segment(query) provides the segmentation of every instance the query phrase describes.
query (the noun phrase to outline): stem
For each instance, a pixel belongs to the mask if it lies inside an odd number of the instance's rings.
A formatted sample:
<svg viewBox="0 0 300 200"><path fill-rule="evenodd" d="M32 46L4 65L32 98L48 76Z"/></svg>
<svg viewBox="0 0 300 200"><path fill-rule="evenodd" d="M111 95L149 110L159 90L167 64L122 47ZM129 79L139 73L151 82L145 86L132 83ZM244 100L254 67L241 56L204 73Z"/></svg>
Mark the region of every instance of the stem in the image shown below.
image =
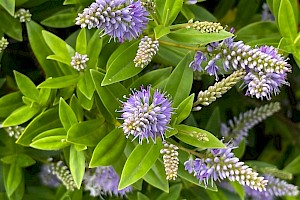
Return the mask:
<svg viewBox="0 0 300 200"><path fill-rule="evenodd" d="M173 140L168 140L168 142L173 144L175 145L181 150L193 155L197 156L199 158L203 158L204 156L203 154L199 153L194 150L189 149L182 146L180 144Z"/></svg>
<svg viewBox="0 0 300 200"><path fill-rule="evenodd" d="M159 40L159 43L162 44L169 46L173 46L174 47L186 49L196 51L203 51L207 50L205 48L197 47L189 46L181 44L174 43L161 40Z"/></svg>

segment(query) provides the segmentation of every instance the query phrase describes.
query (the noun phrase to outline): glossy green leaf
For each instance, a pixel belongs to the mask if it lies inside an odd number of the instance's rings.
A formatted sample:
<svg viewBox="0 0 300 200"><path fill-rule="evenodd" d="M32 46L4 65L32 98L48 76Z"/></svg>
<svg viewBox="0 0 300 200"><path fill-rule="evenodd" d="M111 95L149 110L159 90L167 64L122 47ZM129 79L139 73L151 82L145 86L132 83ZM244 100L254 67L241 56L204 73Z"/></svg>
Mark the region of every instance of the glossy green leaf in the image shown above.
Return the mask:
<svg viewBox="0 0 300 200"><path fill-rule="evenodd" d="M232 187L233 187L235 191L239 196L241 200L244 200L245 198L245 193L244 188L241 184L236 181L233 182L231 181L229 182Z"/></svg>
<svg viewBox="0 0 300 200"><path fill-rule="evenodd" d="M289 172L293 174L299 174L300 172L300 156L297 157L291 162L286 166L285 167L283 170L287 172Z"/></svg>
<svg viewBox="0 0 300 200"><path fill-rule="evenodd" d="M76 52L80 53L81 54L86 54L87 50L87 45L86 30L85 28L82 28L79 33L76 41Z"/></svg>
<svg viewBox="0 0 300 200"><path fill-rule="evenodd" d="M61 76L62 72L60 68L56 62L54 61L49 60L45 59L48 55L53 54L52 52L46 43L42 35L42 32L43 28L38 24L32 20L30 22L26 22L26 26L28 37L30 44L32 50L36 58L41 66L45 72L47 77L54 77Z"/></svg>
<svg viewBox="0 0 300 200"><path fill-rule="evenodd" d="M137 145L128 158L123 169L118 189L122 189L134 183L144 176L151 168L153 166L157 159L160 154L160 150L162 146L162 145L161 141L157 141L156 145L152 142L148 144L145 143L141 145Z"/></svg>
<svg viewBox="0 0 300 200"><path fill-rule="evenodd" d="M56 129L51 129L44 132L43 132L33 139L33 141L30 145L31 147L42 150L57 150L62 149L70 145L66 141L66 139L67 133L64 128L54 128Z"/></svg>
<svg viewBox="0 0 300 200"><path fill-rule="evenodd" d="M192 61L192 57L190 53L189 53L181 60L171 74L166 86L164 90L170 95L173 101L172 107L176 107L186 98L187 98L190 92L192 86L193 78L193 71L188 67L190 62Z"/></svg>
<svg viewBox="0 0 300 200"><path fill-rule="evenodd" d="M80 189L84 174L85 170L85 160L84 151L77 151L74 146L75 145L71 145L70 152L70 159L69 163L70 165L70 170L75 183L78 189Z"/></svg>
<svg viewBox="0 0 300 200"><path fill-rule="evenodd" d="M194 94L192 94L184 100L179 104L177 110L176 108L176 112L172 115L172 119L176 120L175 121L175 124L179 124L188 117L191 112L193 104L194 98Z"/></svg>
<svg viewBox="0 0 300 200"><path fill-rule="evenodd" d="M24 106L22 106L17 109L7 117L4 121L2 125L4 127L14 126L19 125L25 122L26 122L36 115L40 110L40 107L34 106L31 107L26 105Z"/></svg>
<svg viewBox="0 0 300 200"><path fill-rule="evenodd" d="M38 96L39 101L38 102L41 106L45 106L45 107L53 101L55 97L56 91L57 90L53 90L48 88L41 88L39 92L39 98Z"/></svg>
<svg viewBox="0 0 300 200"><path fill-rule="evenodd" d="M123 152L126 145L126 139L122 129L121 128L117 128L112 131L100 141L94 150L93 153L89 166L89 167L106 166L111 165L117 161Z"/></svg>
<svg viewBox="0 0 300 200"><path fill-rule="evenodd" d="M123 85L119 83L115 83L107 86L101 86L100 84L104 77L104 74L101 73L95 70L91 70L92 77L96 88L96 90L101 100L106 108L111 114L112 115L116 117L119 117L119 113L115 112L116 110L120 109L121 104L120 99L122 99L124 95L128 95L130 93Z"/></svg>
<svg viewBox="0 0 300 200"><path fill-rule="evenodd" d="M50 55L46 57L47 59L56 61L67 65L70 65L70 59L66 57L63 57L59 55Z"/></svg>
<svg viewBox="0 0 300 200"><path fill-rule="evenodd" d="M168 78L171 73L172 69L171 67L166 67L168 68L164 68L151 71L140 77L129 86L129 88L138 88L143 85L145 86L150 85L153 87L154 87L160 82Z"/></svg>
<svg viewBox="0 0 300 200"><path fill-rule="evenodd" d="M12 93L11 93L1 97L0 100L0 117L2 117L4 118L8 116L16 109L24 105L22 101L22 94L19 92L14 92Z"/></svg>
<svg viewBox="0 0 300 200"><path fill-rule="evenodd" d="M85 71L82 78L79 81L77 85L78 88L87 98L91 100L93 96L95 90L95 86L93 82L92 75L91 77L91 72L88 70L89 71Z"/></svg>
<svg viewBox="0 0 300 200"><path fill-rule="evenodd" d="M293 10L293 8L289 0L281 0L281 1L278 13L278 23L279 29L283 37L289 38L293 40L296 36L298 31L297 30L298 25L295 20Z"/></svg>
<svg viewBox="0 0 300 200"><path fill-rule="evenodd" d="M74 4L81 4L89 2L92 2L89 0L65 0L63 4L65 5Z"/></svg>
<svg viewBox="0 0 300 200"><path fill-rule="evenodd" d="M137 194L137 200L150 200L147 196L139 192Z"/></svg>
<svg viewBox="0 0 300 200"><path fill-rule="evenodd" d="M1 6L12 16L14 16L15 10L15 0L1 0L0 3Z"/></svg>
<svg viewBox="0 0 300 200"><path fill-rule="evenodd" d="M78 121L80 122L83 121L84 113L84 112L81 106L79 101L75 95L74 94L71 98L70 102L70 106L74 112L76 116Z"/></svg>
<svg viewBox="0 0 300 200"><path fill-rule="evenodd" d="M215 22L217 21L217 18L207 10L203 7L201 7L197 5L189 5L183 4L181 12L185 17L187 21L191 19L197 20L200 21L208 21ZM228 0L225 2L228 4L229 4ZM218 19L222 19L220 18L222 17L218 18ZM219 8L218 11L220 10Z"/></svg>
<svg viewBox="0 0 300 200"><path fill-rule="evenodd" d="M175 200L179 198L182 187L182 184L177 184L172 186L171 185L169 193L164 193L160 195L157 199L158 200Z"/></svg>
<svg viewBox="0 0 300 200"><path fill-rule="evenodd" d="M68 134L67 141L71 142L71 143L84 145L89 146L96 146L101 139L108 133L107 126L107 125L104 121L97 119L93 119L95 120L90 120L75 124L68 130Z"/></svg>
<svg viewBox="0 0 300 200"><path fill-rule="evenodd" d="M164 25L160 25L154 28L155 38L157 40L162 37L170 33L170 28L168 27L162 26Z"/></svg>
<svg viewBox="0 0 300 200"><path fill-rule="evenodd" d="M169 183L167 179L166 178L166 173L164 167L164 166L158 159L156 162L148 172L143 178L144 180L153 186L163 191L168 193L169 191Z"/></svg>
<svg viewBox="0 0 300 200"><path fill-rule="evenodd" d="M53 88L51 89L63 88L75 85L78 81L79 81L80 77L77 73L76 75L71 75L63 76L55 78L49 78L43 82L39 85L38 84L38 88Z"/></svg>
<svg viewBox="0 0 300 200"><path fill-rule="evenodd" d="M63 126L67 132L71 126L78 123L77 118L71 107L63 100L65 99L60 98L59 105L59 117Z"/></svg>
<svg viewBox="0 0 300 200"><path fill-rule="evenodd" d="M135 42L131 42L125 43L118 47L113 53L110 57L107 63L107 72L101 84L103 86L109 85L120 81L125 80L134 76L143 70L143 68L137 67L136 68L133 61L136 55L137 48L138 48L139 41L133 41Z"/></svg>
<svg viewBox="0 0 300 200"><path fill-rule="evenodd" d="M10 164L12 165L4 166L3 165L3 170L5 186L5 189L8 196L11 196L13 193L21 183L23 178L23 175L21 167L20 167L15 164Z"/></svg>
<svg viewBox="0 0 300 200"><path fill-rule="evenodd" d="M172 66L176 66L185 56L189 51L187 49L177 48L172 47L165 45L162 42L159 47L159 51L157 53L154 57L153 60L157 62L161 63L168 66L170 65Z"/></svg>
<svg viewBox="0 0 300 200"><path fill-rule="evenodd" d="M176 18L181 9L183 2L183 0L162 0L156 2L157 10L158 11L157 13L160 20L163 25L166 26L171 25Z"/></svg>
<svg viewBox="0 0 300 200"><path fill-rule="evenodd" d="M168 37L177 42L183 42L181 43L203 45L213 42L223 40L225 39L233 36L234 35L226 31L222 30L220 32L216 33L202 33L196 30L192 29L179 29L181 30L174 31L167 35Z"/></svg>
<svg viewBox="0 0 300 200"><path fill-rule="evenodd" d="M94 97L93 95L91 99L89 99L80 91L78 87L76 89L76 94L80 103L83 108L87 110L91 110L93 106L94 101Z"/></svg>
<svg viewBox="0 0 300 200"><path fill-rule="evenodd" d="M53 34L47 31L43 30L42 33L43 36L45 41L54 54L58 55L64 58L69 60L69 64L71 61L71 57L75 55L75 51L73 48L60 38Z"/></svg>
<svg viewBox="0 0 300 200"><path fill-rule="evenodd" d="M36 161L29 156L25 154L15 154L7 156L1 158L1 162L5 163L6 164L14 164L19 167L27 167L32 165L36 163Z"/></svg>
<svg viewBox="0 0 300 200"><path fill-rule="evenodd" d="M42 21L41 20L41 24L47 26L47 27L58 28L64 28L74 26L74 21L78 14L73 8L67 8L69 9L62 10L56 13L55 13Z"/></svg>
<svg viewBox="0 0 300 200"><path fill-rule="evenodd" d="M96 67L99 55L102 49L102 45L104 37L99 38L99 35L101 30L99 29L97 29L92 36L88 42L87 47L87 54L89 58L89 60L87 63L88 69L93 68L91 69L96 69Z"/></svg>
<svg viewBox="0 0 300 200"><path fill-rule="evenodd" d="M24 75L16 71L14 71L14 73L18 87L24 96L31 98L33 100L34 100L38 101L39 97L39 92L35 85L31 80L31 79Z"/></svg>
<svg viewBox="0 0 300 200"><path fill-rule="evenodd" d="M62 127L60 120L58 116L58 107L54 107L47 110L36 117L27 125L22 135L18 138L17 143L18 144L22 145L27 146L31 143L33 138L34 138L39 134L45 131L56 128Z"/></svg>
<svg viewBox="0 0 300 200"><path fill-rule="evenodd" d="M18 41L22 41L23 40L22 35L22 28L21 24L18 19L14 18L14 16L12 16L5 11L2 10L0 13L0 30L6 34L10 37Z"/></svg>
<svg viewBox="0 0 300 200"><path fill-rule="evenodd" d="M218 139L213 135L207 131L194 127L189 126L185 125L178 125L174 127L178 130L178 134L175 135L177 138L186 143L199 148L225 148L225 145Z"/></svg>

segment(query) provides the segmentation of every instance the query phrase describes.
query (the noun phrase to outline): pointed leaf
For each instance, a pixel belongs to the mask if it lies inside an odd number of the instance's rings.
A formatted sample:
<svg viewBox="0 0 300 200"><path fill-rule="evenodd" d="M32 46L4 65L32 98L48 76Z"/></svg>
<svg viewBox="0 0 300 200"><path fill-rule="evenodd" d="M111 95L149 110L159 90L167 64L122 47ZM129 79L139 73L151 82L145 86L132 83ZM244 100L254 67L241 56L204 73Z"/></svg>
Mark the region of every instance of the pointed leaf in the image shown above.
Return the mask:
<svg viewBox="0 0 300 200"><path fill-rule="evenodd" d="M51 15L42 21L41 20L41 24L48 27L57 28L65 28L69 27L74 26L74 21L78 14L73 8L67 8L69 9L62 10L58 12Z"/></svg>
<svg viewBox="0 0 300 200"><path fill-rule="evenodd" d="M179 104L178 108L174 114L172 115L172 119L174 118L176 123L174 124L179 124L188 117L191 112L193 104L194 98L194 94L192 94Z"/></svg>
<svg viewBox="0 0 300 200"><path fill-rule="evenodd" d="M70 127L78 122L75 114L69 105L65 102L63 98L60 98L59 105L59 117L63 126L64 127L66 131L68 131Z"/></svg>
<svg viewBox="0 0 300 200"><path fill-rule="evenodd" d="M300 172L300 156L298 156L283 169L284 171L289 172L293 174L299 174Z"/></svg>
<svg viewBox="0 0 300 200"><path fill-rule="evenodd" d="M102 45L103 39L104 37L99 38L99 35L101 30L99 29L97 29L94 33L93 35L88 42L87 49L87 54L89 58L89 61L87 62L88 68L96 69L96 65L98 60L99 55L102 49Z"/></svg>
<svg viewBox="0 0 300 200"><path fill-rule="evenodd" d="M38 84L38 88L50 88L54 89L59 88L63 88L75 85L78 81L79 81L80 77L77 73L76 75L71 75L63 76L55 78L49 78L43 82L39 85Z"/></svg>
<svg viewBox="0 0 300 200"><path fill-rule="evenodd" d="M86 33L86 29L84 28L82 28L79 33L77 37L76 44L76 52L80 53L81 54L86 54L87 50L87 44Z"/></svg>
<svg viewBox="0 0 300 200"><path fill-rule="evenodd" d="M39 92L35 85L31 80L31 79L24 75L16 71L14 71L14 73L18 87L24 96L31 98L33 100L39 101L38 100L39 96Z"/></svg>
<svg viewBox="0 0 300 200"><path fill-rule="evenodd" d="M92 75L91 77L91 72L88 70L89 71L85 71L82 78L79 81L77 85L78 88L87 98L91 100L93 96L95 90L95 86L93 82Z"/></svg>
<svg viewBox="0 0 300 200"><path fill-rule="evenodd" d="M70 152L70 159L69 164L70 162L70 170L75 183L78 189L80 189L84 174L85 170L85 160L84 151L77 151L74 146L75 145L71 145Z"/></svg>
<svg viewBox="0 0 300 200"><path fill-rule="evenodd" d="M11 196L13 193L21 183L23 178L23 175L21 167L20 167L15 164L10 164L12 165L4 166L3 167L3 172L4 176L3 178L5 182L5 186L6 192L8 196Z"/></svg>
<svg viewBox="0 0 300 200"><path fill-rule="evenodd" d="M297 29L298 26L295 20L294 14L293 12L293 8L289 0L281 0L281 1L278 13L278 23L279 29L283 37L289 38L293 40L296 36L298 32Z"/></svg>
<svg viewBox="0 0 300 200"><path fill-rule="evenodd" d="M158 200L175 200L179 198L182 187L182 184L177 184L172 186L171 185L169 193L164 193L160 195L157 199Z"/></svg>
<svg viewBox="0 0 300 200"><path fill-rule="evenodd" d="M11 154L13 155L6 156L1 158L1 161L6 164L16 164L16 166L21 167L27 167L32 165L36 163L36 161L29 156L25 154Z"/></svg>
<svg viewBox="0 0 300 200"><path fill-rule="evenodd" d="M15 0L1 0L0 3L1 6L12 16L14 16L15 10Z"/></svg>
<svg viewBox="0 0 300 200"><path fill-rule="evenodd" d="M14 110L24 105L22 101L22 94L19 92L15 92L11 93L1 97L0 100L0 117L4 118L11 114Z"/></svg>
<svg viewBox="0 0 300 200"><path fill-rule="evenodd" d="M22 35L22 27L20 21L9 14L5 11L1 10L0 15L0 30L9 36L18 41L22 41L23 40Z"/></svg>
<svg viewBox="0 0 300 200"><path fill-rule="evenodd" d="M161 141L157 141L157 144L152 143L148 144L137 145L128 158L123 169L118 189L122 189L134 183L144 176L151 168L156 161L160 153L160 148L161 150L162 145Z"/></svg>

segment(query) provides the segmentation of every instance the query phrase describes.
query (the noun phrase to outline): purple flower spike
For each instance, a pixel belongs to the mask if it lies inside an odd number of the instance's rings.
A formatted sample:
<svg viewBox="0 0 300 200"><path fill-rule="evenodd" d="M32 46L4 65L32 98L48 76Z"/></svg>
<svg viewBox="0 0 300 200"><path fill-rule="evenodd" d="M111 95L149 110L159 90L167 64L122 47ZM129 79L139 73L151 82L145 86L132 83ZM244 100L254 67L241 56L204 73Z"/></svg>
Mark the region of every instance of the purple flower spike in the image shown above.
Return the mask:
<svg viewBox="0 0 300 200"><path fill-rule="evenodd" d="M150 137L155 143L156 137L161 136L164 141L164 133L169 127L167 126L170 121L173 108L171 107L171 103L164 93L163 94L157 89L152 96L150 93L150 85L146 89L142 86L140 91L132 91L132 94L128 97L127 101L123 103L121 112L123 112L121 116L124 121L122 125L123 130L127 138L131 135L133 135L133 139L139 138L140 145L145 137L148 143Z"/></svg>
<svg viewBox="0 0 300 200"><path fill-rule="evenodd" d="M96 2L92 3L89 7L84 9L82 14L81 12L76 19L76 25L80 25L82 29L86 27L89 29L94 28L103 29L104 33L103 35L108 35L115 39L114 40L118 39L119 42L123 42L125 40L131 40L136 38L142 33L143 29L145 29L149 19L147 18L148 14L145 8L141 5L140 1L134 2L131 0L113 0L115 1L107 0L96 0Z"/></svg>
<svg viewBox="0 0 300 200"><path fill-rule="evenodd" d="M204 70L201 68L201 64L202 62L207 60L206 56L205 55L205 54L200 51L197 51L195 55L194 60L190 63L189 67L193 69L193 71L198 71L200 72Z"/></svg>

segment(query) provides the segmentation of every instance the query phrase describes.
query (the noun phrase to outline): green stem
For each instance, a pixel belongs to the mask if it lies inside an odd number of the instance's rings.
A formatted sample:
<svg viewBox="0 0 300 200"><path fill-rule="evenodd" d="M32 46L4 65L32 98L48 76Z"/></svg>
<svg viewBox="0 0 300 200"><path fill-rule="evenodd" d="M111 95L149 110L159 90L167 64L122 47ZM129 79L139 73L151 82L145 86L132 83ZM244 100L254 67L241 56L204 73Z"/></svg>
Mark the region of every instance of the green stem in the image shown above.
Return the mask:
<svg viewBox="0 0 300 200"><path fill-rule="evenodd" d="M159 43L165 45L174 47L186 49L196 51L206 51L206 49L205 48L197 47L189 46L181 44L173 43L174 42L169 42L161 40L159 40Z"/></svg>

